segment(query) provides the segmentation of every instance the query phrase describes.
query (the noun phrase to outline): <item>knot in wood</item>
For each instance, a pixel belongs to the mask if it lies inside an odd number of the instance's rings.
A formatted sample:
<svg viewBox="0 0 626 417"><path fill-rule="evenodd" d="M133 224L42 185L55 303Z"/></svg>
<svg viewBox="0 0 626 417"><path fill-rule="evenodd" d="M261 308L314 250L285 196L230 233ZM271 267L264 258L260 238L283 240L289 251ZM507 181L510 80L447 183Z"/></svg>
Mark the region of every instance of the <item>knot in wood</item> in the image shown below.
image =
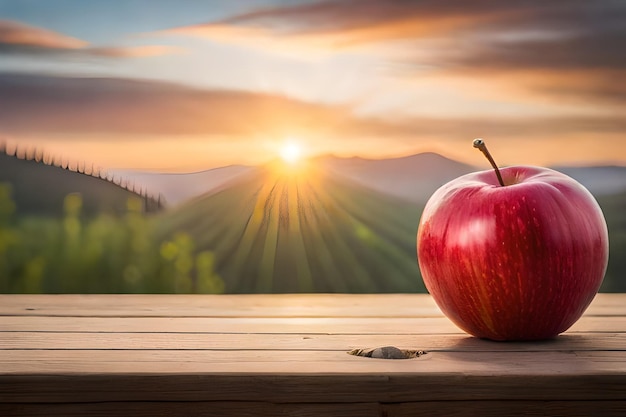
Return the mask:
<svg viewBox="0 0 626 417"><path fill-rule="evenodd" d="M427 352L420 350L403 350L393 346L384 346L384 347L360 349L354 349L348 352L351 355L374 358L381 359L409 359L419 357Z"/></svg>

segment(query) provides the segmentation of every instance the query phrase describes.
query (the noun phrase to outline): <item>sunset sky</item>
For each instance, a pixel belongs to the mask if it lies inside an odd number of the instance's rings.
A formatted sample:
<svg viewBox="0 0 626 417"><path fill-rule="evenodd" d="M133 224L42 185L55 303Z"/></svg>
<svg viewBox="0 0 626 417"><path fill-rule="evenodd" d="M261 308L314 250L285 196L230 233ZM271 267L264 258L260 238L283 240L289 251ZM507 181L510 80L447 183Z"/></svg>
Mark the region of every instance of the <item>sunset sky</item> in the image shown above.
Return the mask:
<svg viewBox="0 0 626 417"><path fill-rule="evenodd" d="M474 137L484 137L499 164L626 164L626 2L617 0L441 1L371 0L290 1L286 0L0 0L0 138L13 144L43 147L50 152L111 168L171 171L191 171L231 164L259 164L278 156L286 143L298 143L305 155L328 154L379 158L433 151L477 166L486 164L470 144Z"/></svg>

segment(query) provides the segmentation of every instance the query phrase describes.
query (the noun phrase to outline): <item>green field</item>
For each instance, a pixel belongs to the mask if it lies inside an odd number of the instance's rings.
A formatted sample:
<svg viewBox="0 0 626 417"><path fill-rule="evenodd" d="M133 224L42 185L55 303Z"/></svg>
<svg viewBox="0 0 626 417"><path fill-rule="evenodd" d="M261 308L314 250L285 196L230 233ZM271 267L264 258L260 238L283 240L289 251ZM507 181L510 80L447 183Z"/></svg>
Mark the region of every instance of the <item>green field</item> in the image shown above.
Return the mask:
<svg viewBox="0 0 626 417"><path fill-rule="evenodd" d="M163 214L160 228L165 235L174 230L183 230L193 238L199 248L213 251L216 256L216 269L224 279L227 292L243 293L300 292L407 292L424 291L415 257L415 238L420 209L412 204L334 179L320 171L303 173L281 174L268 169L260 169L228 188L204 198L196 200L176 210Z"/></svg>

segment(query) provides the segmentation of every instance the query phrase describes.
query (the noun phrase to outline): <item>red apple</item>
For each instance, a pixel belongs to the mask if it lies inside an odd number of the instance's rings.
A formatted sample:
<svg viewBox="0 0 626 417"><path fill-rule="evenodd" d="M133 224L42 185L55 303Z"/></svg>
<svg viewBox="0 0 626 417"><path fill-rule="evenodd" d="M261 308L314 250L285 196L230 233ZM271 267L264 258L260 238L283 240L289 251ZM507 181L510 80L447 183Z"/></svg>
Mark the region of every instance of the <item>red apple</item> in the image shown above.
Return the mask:
<svg viewBox="0 0 626 417"><path fill-rule="evenodd" d="M536 340L554 337L566 330L579 319L598 291L606 270L608 259L608 231L602 211L591 193L572 178L551 169L527 166L512 166L501 170L502 186L493 170L471 173L451 181L435 192L426 205L420 221L417 237L417 248L419 264L426 287L444 314L463 330L477 337L495 340Z"/></svg>

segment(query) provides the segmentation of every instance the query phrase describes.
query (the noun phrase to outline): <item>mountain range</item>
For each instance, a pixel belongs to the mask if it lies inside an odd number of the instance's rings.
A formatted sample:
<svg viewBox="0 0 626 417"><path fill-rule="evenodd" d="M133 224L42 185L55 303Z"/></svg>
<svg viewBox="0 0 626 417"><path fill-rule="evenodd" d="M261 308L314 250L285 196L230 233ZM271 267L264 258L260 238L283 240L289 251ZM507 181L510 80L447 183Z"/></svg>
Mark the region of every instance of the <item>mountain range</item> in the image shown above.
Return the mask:
<svg viewBox="0 0 626 417"><path fill-rule="evenodd" d="M435 153L422 153L414 155L396 158L384 159L342 158L328 156L317 158L316 162L333 174L349 179L361 185L383 193L406 199L410 201L421 203L425 202L440 186L457 177L475 171L475 167L452 160Z"/></svg>
<svg viewBox="0 0 626 417"><path fill-rule="evenodd" d="M127 170L116 170L110 171L115 175L141 185L154 193L163 195L164 198L168 205L174 206L216 189L226 183L253 169L251 166L237 165L231 165L202 171L189 173L168 173L146 172Z"/></svg>
<svg viewBox="0 0 626 417"><path fill-rule="evenodd" d="M403 157L385 159L343 158L329 155L313 158L311 162L334 175L379 192L417 203L424 203L437 188L456 177L475 171L490 168L486 166L480 168L450 159L436 153L422 153ZM112 171L115 175L127 178L148 188L152 193L162 194L168 204L174 206L206 193L212 192L251 170L255 167L239 165L233 165L192 173L181 174L126 171ZM595 195L608 195L626 191L626 166L598 166L580 167L558 166L553 168L574 178L586 187Z"/></svg>

